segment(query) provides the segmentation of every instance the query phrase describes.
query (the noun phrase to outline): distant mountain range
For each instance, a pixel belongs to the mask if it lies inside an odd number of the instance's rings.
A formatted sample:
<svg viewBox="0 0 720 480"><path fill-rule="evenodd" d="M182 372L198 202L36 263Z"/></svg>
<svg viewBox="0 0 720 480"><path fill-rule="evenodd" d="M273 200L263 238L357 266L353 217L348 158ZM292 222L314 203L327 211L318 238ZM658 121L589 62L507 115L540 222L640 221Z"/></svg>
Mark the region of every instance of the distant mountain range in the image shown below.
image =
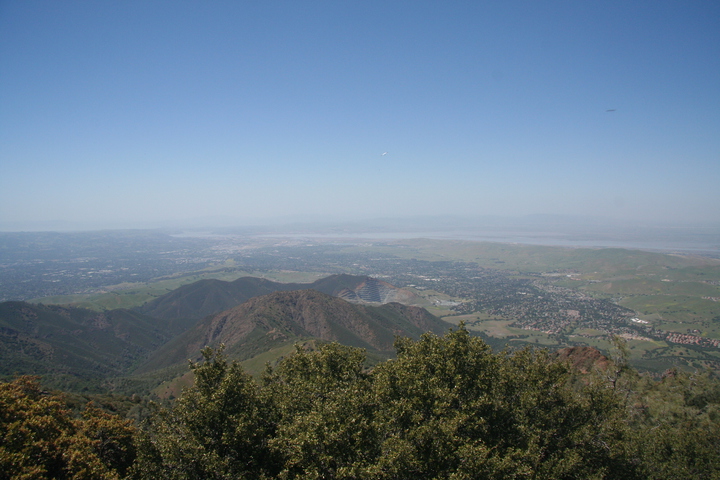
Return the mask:
<svg viewBox="0 0 720 480"><path fill-rule="evenodd" d="M181 287L135 310L118 309L100 312L74 307L13 302L0 302L0 376L7 377L16 374L34 374L46 376L49 384L66 389L97 388L105 379L134 373L146 373L168 367L186 364L188 359L197 359L203 346L225 344L230 358L248 359L278 346L305 340L337 341L347 345L361 347L385 356L391 354L395 336L419 337L424 332L444 333L450 326L420 307L404 305L395 301L415 302L419 299L410 292L370 277L345 275L334 275L309 284L284 284L258 278L244 277L232 282L205 280Z"/></svg>

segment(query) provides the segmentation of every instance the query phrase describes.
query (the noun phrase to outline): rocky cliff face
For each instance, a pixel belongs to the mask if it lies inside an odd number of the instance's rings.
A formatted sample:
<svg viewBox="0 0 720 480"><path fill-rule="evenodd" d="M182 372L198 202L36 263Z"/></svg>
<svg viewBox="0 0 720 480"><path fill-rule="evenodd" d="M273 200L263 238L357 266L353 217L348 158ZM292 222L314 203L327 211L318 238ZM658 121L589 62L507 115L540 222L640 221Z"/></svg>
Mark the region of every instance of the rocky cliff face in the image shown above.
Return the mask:
<svg viewBox="0 0 720 480"><path fill-rule="evenodd" d="M583 373L588 373L594 369L606 370L610 363L609 359L594 347L574 346L576 347L565 347L555 352L555 355L558 359L570 362L573 367Z"/></svg>

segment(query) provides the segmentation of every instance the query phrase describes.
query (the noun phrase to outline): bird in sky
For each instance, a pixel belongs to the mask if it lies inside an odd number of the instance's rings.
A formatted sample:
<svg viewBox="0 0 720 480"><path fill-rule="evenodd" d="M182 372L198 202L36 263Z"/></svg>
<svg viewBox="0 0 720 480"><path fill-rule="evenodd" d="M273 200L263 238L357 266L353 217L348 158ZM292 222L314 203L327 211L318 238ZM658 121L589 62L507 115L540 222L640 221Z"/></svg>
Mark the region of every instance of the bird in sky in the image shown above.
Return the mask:
<svg viewBox="0 0 720 480"><path fill-rule="evenodd" d="M614 112L617 110L615 109L607 109L606 112Z"/></svg>

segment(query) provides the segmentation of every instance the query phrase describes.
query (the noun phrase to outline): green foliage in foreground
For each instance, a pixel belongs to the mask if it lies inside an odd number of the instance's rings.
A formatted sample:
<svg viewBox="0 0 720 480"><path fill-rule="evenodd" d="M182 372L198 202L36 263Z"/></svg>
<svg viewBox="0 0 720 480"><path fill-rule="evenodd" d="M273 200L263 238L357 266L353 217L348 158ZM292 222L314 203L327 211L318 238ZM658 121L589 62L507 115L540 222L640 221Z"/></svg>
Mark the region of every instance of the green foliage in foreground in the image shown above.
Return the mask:
<svg viewBox="0 0 720 480"><path fill-rule="evenodd" d="M158 409L133 435L128 425L90 408L83 419L70 419L56 401L19 380L0 387L3 433L0 449L0 478L259 479L645 479L720 479L720 381L709 373L693 374L671 372L660 381L638 376L623 359L624 345L617 343L621 358L606 370L582 375L544 350L492 353L488 345L462 328L440 337L426 333L419 341L397 340L397 357L368 371L364 367L364 351L329 343L312 352L301 348L255 380L236 363L228 363L221 350L204 349L204 362L191 365L196 380L170 408ZM35 475L32 465L46 469Z"/></svg>
<svg viewBox="0 0 720 480"><path fill-rule="evenodd" d="M299 350L274 368L268 368L258 384L236 364L228 364L221 352L205 349L205 363L193 365L197 381L170 409L161 411L142 430L135 478L297 478L391 479L422 478L472 479L483 478L532 479L720 478L718 411L720 404L720 383L709 375L691 376L678 373L659 382L640 379L623 364L602 374L581 376L542 349L493 354L487 345L461 328L442 337L427 334L416 342L405 339L397 341L397 359L382 363L370 372L364 371L362 351L333 343L314 351Z"/></svg>

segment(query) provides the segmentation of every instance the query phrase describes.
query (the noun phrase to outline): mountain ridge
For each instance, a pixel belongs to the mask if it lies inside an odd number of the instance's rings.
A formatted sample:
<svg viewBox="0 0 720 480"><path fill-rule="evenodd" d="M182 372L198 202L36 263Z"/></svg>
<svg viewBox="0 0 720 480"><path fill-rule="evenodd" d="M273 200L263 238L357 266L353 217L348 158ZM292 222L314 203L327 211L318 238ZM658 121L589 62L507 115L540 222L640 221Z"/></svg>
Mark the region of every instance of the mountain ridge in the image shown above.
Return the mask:
<svg viewBox="0 0 720 480"><path fill-rule="evenodd" d="M312 289L333 296L338 296L352 302L361 303L419 303L419 297L407 290L398 288L386 282L367 276L357 276L345 274L338 274L328 276L311 283L281 283L257 277L244 276L230 282L212 279L206 279L182 286L145 304L136 310L152 317L168 319L175 317L189 318L199 320L209 315L221 312L241 304L251 298L277 291L305 290Z"/></svg>
<svg viewBox="0 0 720 480"><path fill-rule="evenodd" d="M137 373L166 367L191 359L199 359L203 347L225 344L229 356L242 359L249 358L255 352L290 342L313 338L367 349L374 352L391 353L396 336L408 336L415 339L427 331L439 334L445 333L451 326L420 307L391 303L384 305L367 305L355 304L313 289L280 291L253 298L234 308L206 317L189 330L162 347L149 358L146 364L138 368Z"/></svg>
<svg viewBox="0 0 720 480"><path fill-rule="evenodd" d="M44 376L50 386L72 390L97 389L108 379L140 374L162 377L164 368L182 369L188 359L197 359L203 346L224 343L228 345L228 354L237 359L248 359L277 347L310 340L335 341L387 356L396 335L417 338L427 331L443 334L451 326L421 308L394 303L379 303L397 297L406 297L402 290L372 277L333 275L309 284L283 284L256 277L243 277L232 282L209 279L193 283L170 292L146 309L117 309L97 311L71 305L48 305L14 301L0 302L0 377L9 377L15 374L35 374ZM353 304L342 297L358 297ZM218 312L217 308L228 304L233 306ZM299 285L304 288L289 291Z"/></svg>

